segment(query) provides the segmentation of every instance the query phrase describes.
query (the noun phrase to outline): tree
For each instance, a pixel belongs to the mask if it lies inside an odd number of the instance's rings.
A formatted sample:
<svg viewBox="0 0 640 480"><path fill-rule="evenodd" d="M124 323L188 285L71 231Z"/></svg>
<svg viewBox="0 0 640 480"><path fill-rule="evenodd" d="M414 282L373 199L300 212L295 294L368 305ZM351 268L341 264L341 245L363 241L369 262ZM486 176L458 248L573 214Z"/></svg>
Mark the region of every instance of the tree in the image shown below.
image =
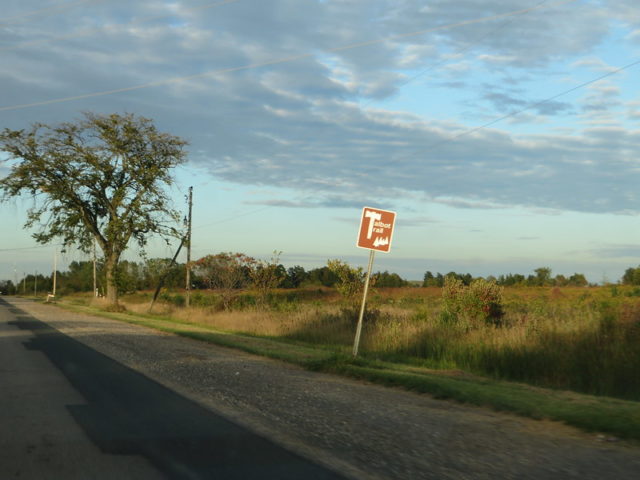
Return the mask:
<svg viewBox="0 0 640 480"><path fill-rule="evenodd" d="M378 272L374 275L376 280L375 281L376 286L380 288L389 287L404 287L408 286L409 282L400 277L397 273L391 273L387 271L382 272Z"/></svg>
<svg viewBox="0 0 640 480"><path fill-rule="evenodd" d="M305 270L302 266L297 265L286 270L286 275L285 288L297 288L307 279L307 274Z"/></svg>
<svg viewBox="0 0 640 480"><path fill-rule="evenodd" d="M163 285L167 287L175 288L184 286L186 278L185 265L181 264L173 263L171 258L153 258L146 259L143 268L144 281L140 287L148 289L155 289L163 278Z"/></svg>
<svg viewBox="0 0 640 480"><path fill-rule="evenodd" d="M0 294L5 295L14 295L17 291L16 287L11 280L0 280Z"/></svg>
<svg viewBox="0 0 640 480"><path fill-rule="evenodd" d="M0 180L4 200L26 194L33 198L34 206L28 210L26 228L35 227L40 230L32 236L40 243L47 243L60 238L66 247L75 244L83 251L89 253L95 240L103 251L106 280L106 298L116 308L118 296L116 277L120 257L132 239L143 249L150 234L158 234L167 239L178 234L172 226L178 219L177 213L170 208L169 198L164 188L174 182L169 170L185 161L185 140L158 131L149 119L128 114L99 115L85 112L84 118L74 123L65 123L55 126L35 124L28 130L4 130L0 135L0 149L8 153L13 163L9 175Z"/></svg>
<svg viewBox="0 0 640 480"><path fill-rule="evenodd" d="M93 261L73 261L69 264L68 271L63 273L63 277L65 277L65 284L68 290L76 292L85 291L91 291L93 288ZM102 263L97 263L97 281L98 285L103 285L103 272Z"/></svg>
<svg viewBox="0 0 640 480"><path fill-rule="evenodd" d="M622 278L622 283L626 285L640 285L640 266L636 268L632 267L625 270L625 272Z"/></svg>
<svg viewBox="0 0 640 480"><path fill-rule="evenodd" d="M254 287L258 294L258 299L261 307L264 308L267 302L270 292L279 285L286 276L282 271L279 264L279 258L282 252L274 251L270 261L258 260L251 266L249 273Z"/></svg>
<svg viewBox="0 0 640 480"><path fill-rule="evenodd" d="M534 270L536 274L532 281L535 286L547 286L552 283L551 278L552 269L548 267L540 267Z"/></svg>
<svg viewBox="0 0 640 480"><path fill-rule="evenodd" d="M433 285L435 278L432 272L430 271L426 271L424 275L423 280L422 286L424 287L428 287Z"/></svg>
<svg viewBox="0 0 640 480"><path fill-rule="evenodd" d="M584 274L579 273L575 273L569 277L568 281L568 285L584 287L588 285L588 282Z"/></svg>
<svg viewBox="0 0 640 480"><path fill-rule="evenodd" d="M339 279L334 272L330 270L326 265L322 267L313 269L306 273L306 280L310 285L318 284L323 286L330 287L334 286L339 280Z"/></svg>
<svg viewBox="0 0 640 480"><path fill-rule="evenodd" d="M255 267L256 261L252 257L239 253L224 252L214 255L208 255L199 259L193 264L194 268L194 274L202 279L209 289L215 289L220 296L225 310L230 310L233 299L237 290L246 286L250 280L249 272Z"/></svg>

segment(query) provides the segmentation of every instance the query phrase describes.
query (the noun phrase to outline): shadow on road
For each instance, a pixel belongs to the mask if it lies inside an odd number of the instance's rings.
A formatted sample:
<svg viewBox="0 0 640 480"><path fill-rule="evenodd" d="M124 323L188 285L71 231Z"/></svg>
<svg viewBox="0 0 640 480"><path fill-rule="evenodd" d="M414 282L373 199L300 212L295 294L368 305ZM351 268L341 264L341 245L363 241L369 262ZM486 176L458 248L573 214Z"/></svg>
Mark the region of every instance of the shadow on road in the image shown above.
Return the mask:
<svg viewBox="0 0 640 480"><path fill-rule="evenodd" d="M276 479L336 479L344 477L311 462L219 416L131 369L71 338L39 320L11 307L17 319L10 324L33 333L34 338L25 344L27 348L43 352L87 401L87 405L71 405L67 407L94 443L105 453L144 456L171 478ZM8 305L0 299L0 304Z"/></svg>

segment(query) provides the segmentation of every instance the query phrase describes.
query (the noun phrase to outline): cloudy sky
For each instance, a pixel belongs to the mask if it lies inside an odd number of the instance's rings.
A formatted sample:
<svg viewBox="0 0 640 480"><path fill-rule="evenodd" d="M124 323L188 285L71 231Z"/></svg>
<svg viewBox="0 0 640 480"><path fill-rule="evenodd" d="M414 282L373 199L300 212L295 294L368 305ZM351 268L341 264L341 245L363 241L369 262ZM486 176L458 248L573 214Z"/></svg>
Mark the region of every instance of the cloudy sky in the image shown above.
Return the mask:
<svg viewBox="0 0 640 480"><path fill-rule="evenodd" d="M175 205L184 210L187 187L194 186L194 257L222 251L240 251L263 259L278 249L286 266L318 267L335 257L366 266L367 252L354 246L363 205L397 211L398 218L391 253L376 256L376 270L390 269L410 279L421 279L425 271L461 271L481 275L530 272L546 265L556 274L585 273L591 282L617 281L627 267L640 264L640 6L636 0L264 0L136 0L29 0L4 0L0 22L0 127L19 129L38 121L49 124L79 119L83 111L133 113L152 118L160 129L189 140L189 163L176 172ZM14 271L50 270L54 247L38 248L23 226L29 199L1 204L0 278L14 278ZM154 243L151 256L171 256L171 249ZM71 251L60 262L85 258ZM0 163L0 175L7 174L7 165Z"/></svg>

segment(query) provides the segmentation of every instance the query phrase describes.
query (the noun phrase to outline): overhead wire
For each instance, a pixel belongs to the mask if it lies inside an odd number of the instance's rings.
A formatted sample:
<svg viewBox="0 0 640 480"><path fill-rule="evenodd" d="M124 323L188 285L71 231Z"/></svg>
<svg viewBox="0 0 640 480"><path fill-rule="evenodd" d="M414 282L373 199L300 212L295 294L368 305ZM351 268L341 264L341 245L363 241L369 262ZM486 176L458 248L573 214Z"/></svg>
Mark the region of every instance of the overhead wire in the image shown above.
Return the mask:
<svg viewBox="0 0 640 480"><path fill-rule="evenodd" d="M287 63L300 60L314 56L314 51L271 60L233 67L222 68L194 74L164 79L137 85L89 93L35 102L0 107L0 111L11 111L72 101L134 91L148 88L191 80L204 77L248 70ZM406 33L394 35L382 38L335 47L326 50L327 53L334 53L363 47L438 31L466 26L522 14L543 8L550 8L575 2L579 0L564 0L551 4L540 4L536 6L495 15L457 22Z"/></svg>
<svg viewBox="0 0 640 480"><path fill-rule="evenodd" d="M458 58L463 54L475 47L478 42L495 35L498 31L502 30L515 21L515 18L511 17L506 21L497 27L489 32L477 38L471 43L465 47L460 48L454 51L451 58ZM419 72L411 76L398 84L397 89L401 88L416 80L431 71L451 62L450 58L433 63ZM534 8L539 8L550 0L543 0L534 6ZM360 105L364 108L374 102L374 98ZM520 15L524 15L533 11L531 8L520 13Z"/></svg>
<svg viewBox="0 0 640 480"><path fill-rule="evenodd" d="M51 246L63 246L63 244L52 244L48 245L44 245L29 247L6 248L4 248L0 249L0 252L9 252L16 251L29 250L40 249L51 248Z"/></svg>
<svg viewBox="0 0 640 480"><path fill-rule="evenodd" d="M25 108L113 94L136 90L213 75L257 68L285 63L309 57L314 53L304 53L274 60L235 67L203 72L197 74L171 78L149 83L117 89L49 100L41 102L19 105L0 107L0 111L16 110ZM507 18L528 13L543 8L549 8L574 2L578 0L566 0L546 5L548 0L544 0L535 6L492 16L458 22L368 41L355 43L328 49L330 53L368 46L398 39L411 37L439 30L449 29L503 18ZM445 140L433 144L425 148L436 148L459 138L473 133L565 95L632 67L640 64L640 60L637 60L593 79L575 86L541 101L532 103L517 111L501 116L486 123L452 136ZM192 228L202 228L210 225L234 220L239 217L256 214L273 206L266 206L255 210L207 224L199 225ZM227 0L189 9L191 11L215 7L235 2L239 0ZM439 62L407 80L403 85L407 84L427 72L441 65L446 62ZM170 17L174 15L159 15L135 20L128 23L137 23ZM472 46L459 50L456 54L468 51ZM18 249L0 249L0 251L12 251ZM496 32L494 31L482 37L483 39ZM28 247L23 249L44 248L42 247ZM75 2L79 4L88 2Z"/></svg>
<svg viewBox="0 0 640 480"><path fill-rule="evenodd" d="M613 69L602 75L588 81L581 83L559 93L540 101L533 102L518 110L501 116L483 124L461 132L441 141L422 148L421 150L436 148L449 143L457 139L484 129L500 122L504 120L515 116L568 94L600 81L606 78L617 74L635 66L640 65L640 59L620 67Z"/></svg>
<svg viewBox="0 0 640 480"><path fill-rule="evenodd" d="M250 211L221 219L222 220L217 220L213 222L192 227L193 229L202 228L216 224L227 223L236 219L242 217L258 213L273 207L273 205L269 205Z"/></svg>

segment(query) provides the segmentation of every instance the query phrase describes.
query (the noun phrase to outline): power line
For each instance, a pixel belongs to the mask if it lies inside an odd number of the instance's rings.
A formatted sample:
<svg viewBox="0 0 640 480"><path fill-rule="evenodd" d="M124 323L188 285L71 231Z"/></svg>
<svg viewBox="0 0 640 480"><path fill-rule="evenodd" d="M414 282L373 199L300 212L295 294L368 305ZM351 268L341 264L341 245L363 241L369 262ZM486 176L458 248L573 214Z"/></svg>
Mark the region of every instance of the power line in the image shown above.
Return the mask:
<svg viewBox="0 0 640 480"><path fill-rule="evenodd" d="M41 249L50 248L53 246L63 246L63 244L49 244L51 245L46 245L30 247L8 248L6 248L0 249L0 252L4 252L19 251L28 250Z"/></svg>
<svg viewBox="0 0 640 480"><path fill-rule="evenodd" d="M104 30L104 28L92 28L80 31L82 32L60 35L44 39L23 42L16 45L4 47L0 47L0 52L7 51L44 44L59 40L78 38L99 31ZM120 27L134 25L147 22L176 17L175 13L171 14L154 15L131 20L132 21L117 25ZM235 3L241 0L225 0L190 8L184 9L180 13L191 13L202 10L214 8L232 3Z"/></svg>
<svg viewBox="0 0 640 480"><path fill-rule="evenodd" d="M493 35L497 32L505 28L516 20L514 19L510 19L493 30L479 37L472 43L465 47L455 50L451 58L456 58L474 48L478 42L483 40ZM401 88L412 82L427 73L450 62L449 58L441 61L433 63L426 68L415 74L399 84L396 88ZM542 0L531 9L521 12L522 15L526 14L542 6L550 0ZM374 102L374 98L362 104L362 109Z"/></svg>
<svg viewBox="0 0 640 480"><path fill-rule="evenodd" d="M234 67L220 69L189 75L160 80L138 85L78 95L30 103L0 107L0 111L10 111L71 101L139 90L147 88L181 82L218 74L230 73L277 65L312 57L314 53L309 52L272 60ZM407 33L394 35L379 39L345 45L328 49L327 52L332 53L368 46L438 31L476 24L522 14L543 8L549 8L574 2L578 0L563 0L552 4L545 5L541 4L527 8L496 15L447 24Z"/></svg>
<svg viewBox="0 0 640 480"><path fill-rule="evenodd" d="M596 83L608 77L619 73L640 64L640 59L610 71L594 79L587 81L540 101L531 103L519 110L509 113L478 126L464 131L439 142L433 144L424 148L430 149L436 148L451 142L461 137L471 134L500 122L504 120L518 115L533 108L537 107L592 84Z"/></svg>
<svg viewBox="0 0 640 480"><path fill-rule="evenodd" d="M202 228L213 225L217 225L222 223L226 223L234 220L238 218L258 213L273 207L272 205L267 205L267 206L236 215L212 222L205 224L194 226L193 229L197 229Z"/></svg>

